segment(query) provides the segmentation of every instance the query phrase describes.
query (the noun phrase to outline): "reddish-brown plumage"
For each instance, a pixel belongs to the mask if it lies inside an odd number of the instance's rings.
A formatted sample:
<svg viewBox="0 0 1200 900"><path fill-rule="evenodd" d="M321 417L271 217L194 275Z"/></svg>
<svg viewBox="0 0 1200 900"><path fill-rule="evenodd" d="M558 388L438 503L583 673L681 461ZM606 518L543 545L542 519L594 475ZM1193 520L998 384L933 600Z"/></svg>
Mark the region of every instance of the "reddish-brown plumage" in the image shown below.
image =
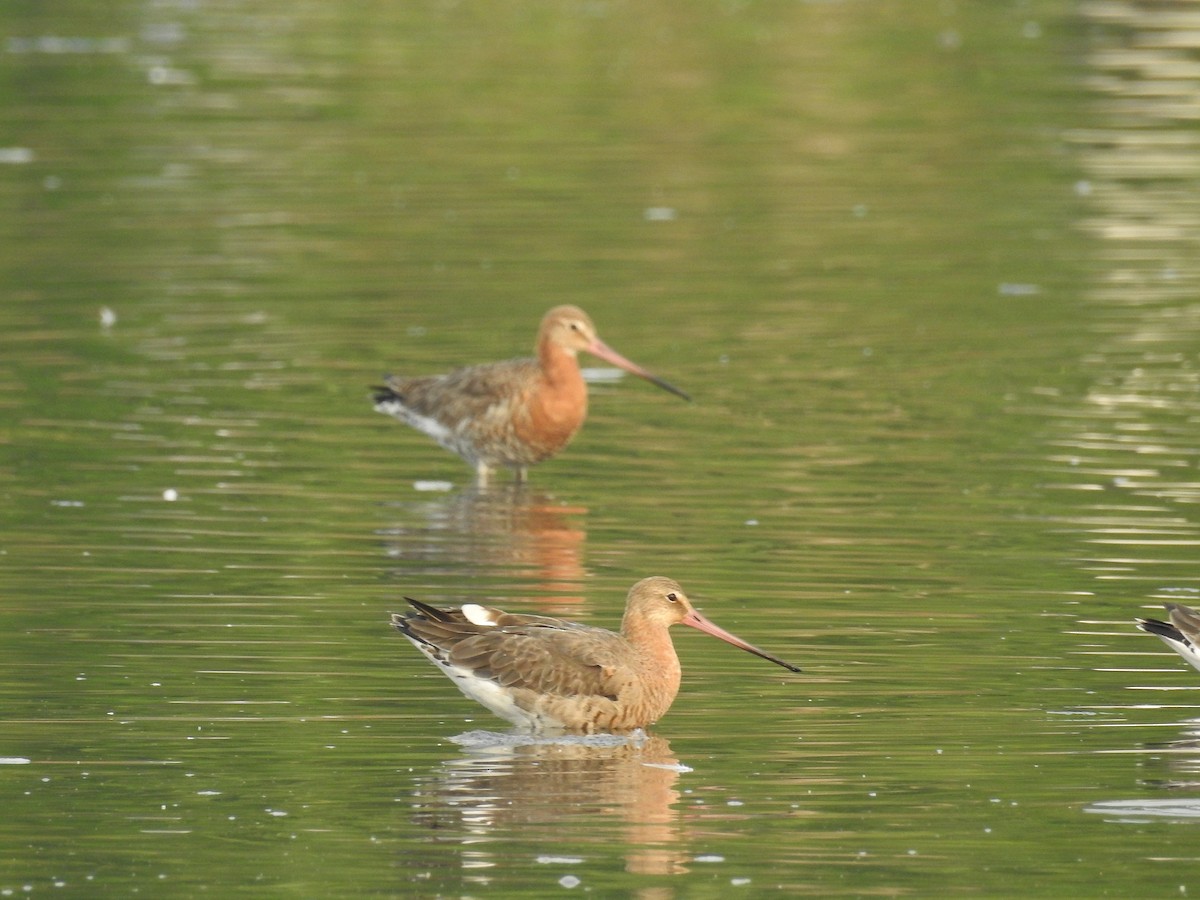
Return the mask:
<svg viewBox="0 0 1200 900"><path fill-rule="evenodd" d="M629 592L620 633L543 616L519 615L476 605L443 610L409 599L416 612L392 615L392 623L471 698L512 723L535 732L622 733L649 726L667 712L679 689L681 668L667 629L674 624L687 624L796 672L800 670L724 631L696 611L677 582L658 576L640 580Z"/></svg>
<svg viewBox="0 0 1200 900"><path fill-rule="evenodd" d="M584 350L689 400L686 394L615 352L600 340L588 315L575 306L559 306L546 313L539 328L535 359L520 359L465 367L444 375L414 378L386 377L384 385L375 389L375 409L397 418L429 436L476 468L481 483L497 467L512 468L522 480L529 467L555 454L567 444L582 425L587 413L587 389L578 365L577 354Z"/></svg>

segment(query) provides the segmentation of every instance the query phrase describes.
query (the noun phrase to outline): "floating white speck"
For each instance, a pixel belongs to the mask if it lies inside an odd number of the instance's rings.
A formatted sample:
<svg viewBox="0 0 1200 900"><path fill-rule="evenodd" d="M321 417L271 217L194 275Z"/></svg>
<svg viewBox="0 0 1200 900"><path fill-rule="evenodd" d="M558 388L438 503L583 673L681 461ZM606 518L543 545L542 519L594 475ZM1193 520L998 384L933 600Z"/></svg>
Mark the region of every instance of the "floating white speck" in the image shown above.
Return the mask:
<svg viewBox="0 0 1200 900"><path fill-rule="evenodd" d="M1001 283L998 287L998 292L1004 296L1030 296L1038 294L1040 289L1036 284L1024 283L1007 283Z"/></svg>
<svg viewBox="0 0 1200 900"><path fill-rule="evenodd" d="M581 857L556 856L543 855L536 858L535 862L539 864L572 865L578 865L584 863L585 859Z"/></svg>
<svg viewBox="0 0 1200 900"><path fill-rule="evenodd" d="M733 886L743 886L747 885L751 883L751 879L747 877L735 877L730 880L730 884Z"/></svg>
<svg viewBox="0 0 1200 900"><path fill-rule="evenodd" d="M721 863L726 860L723 856L715 854L705 854L694 857L694 862L705 863Z"/></svg>
<svg viewBox="0 0 1200 900"><path fill-rule="evenodd" d="M52 500L51 505L59 507L72 508L77 508L82 507L85 505L83 501L71 500Z"/></svg>
<svg viewBox="0 0 1200 900"><path fill-rule="evenodd" d="M581 884L581 880L577 877L572 875L566 875L559 879L558 883L565 888L573 888Z"/></svg>
<svg viewBox="0 0 1200 900"><path fill-rule="evenodd" d="M432 480L418 480L413 483L414 490L425 492L447 492L453 489L452 482Z"/></svg>
<svg viewBox="0 0 1200 900"><path fill-rule="evenodd" d="M19 765L30 764L31 760L28 758L20 757L0 757L0 765Z"/></svg>
<svg viewBox="0 0 1200 900"><path fill-rule="evenodd" d="M101 38L81 37L71 37L56 35L40 35L36 37L12 37L7 40L4 50L13 54L26 54L33 53L58 54L127 53L130 48L130 40L124 37L105 37Z"/></svg>
<svg viewBox="0 0 1200 900"><path fill-rule="evenodd" d="M1157 799L1149 798L1130 800L1100 801L1083 808L1085 812L1120 816L1123 821L1144 821L1155 818L1195 819L1200 818L1200 800L1188 798Z"/></svg>
<svg viewBox="0 0 1200 900"><path fill-rule="evenodd" d="M147 81L151 84L157 86L184 86L194 84L195 76L188 71L161 65L152 65L147 70Z"/></svg>
<svg viewBox="0 0 1200 900"><path fill-rule="evenodd" d="M0 164L26 164L31 163L35 160L35 155L32 149L24 147L0 147Z"/></svg>
<svg viewBox="0 0 1200 900"><path fill-rule="evenodd" d="M666 770L682 774L693 772L694 769L686 765L679 763L665 763L643 762L642 765L646 767Z"/></svg>
<svg viewBox="0 0 1200 900"><path fill-rule="evenodd" d="M105 328L110 328L116 324L117 320L117 314L109 307L105 306L100 309L99 315L101 326Z"/></svg>
<svg viewBox="0 0 1200 900"><path fill-rule="evenodd" d="M162 495L164 500L168 502L173 502L177 501L179 496L177 490L173 488L169 488L164 490Z"/></svg>
<svg viewBox="0 0 1200 900"><path fill-rule="evenodd" d="M645 209L643 214L645 221L674 221L678 215L676 208L665 206L654 206Z"/></svg>

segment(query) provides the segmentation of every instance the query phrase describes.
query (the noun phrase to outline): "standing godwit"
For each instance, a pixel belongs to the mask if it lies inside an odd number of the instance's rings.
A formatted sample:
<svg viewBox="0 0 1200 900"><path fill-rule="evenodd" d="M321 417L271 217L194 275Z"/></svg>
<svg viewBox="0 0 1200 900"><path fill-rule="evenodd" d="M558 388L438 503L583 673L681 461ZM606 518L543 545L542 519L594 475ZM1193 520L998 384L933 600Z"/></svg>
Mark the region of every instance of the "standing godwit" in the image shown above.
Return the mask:
<svg viewBox="0 0 1200 900"><path fill-rule="evenodd" d="M1167 603L1163 605L1169 614L1170 623L1155 619L1141 618L1134 619L1138 628L1159 638L1169 647L1195 668L1200 669L1200 613L1184 604Z"/></svg>
<svg viewBox="0 0 1200 900"><path fill-rule="evenodd" d="M406 597L416 612L392 615L391 623L455 683L464 694L515 725L535 732L622 733L651 725L667 712L680 688L681 668L667 628L682 622L797 673L801 669L759 649L715 625L694 609L677 581L657 576L641 580L629 590L620 633L548 617L513 614L474 604L442 610Z"/></svg>
<svg viewBox="0 0 1200 900"><path fill-rule="evenodd" d="M588 315L575 306L559 306L546 313L539 328L535 359L518 359L461 368L444 375L413 378L386 376L384 385L375 388L375 410L391 415L433 438L438 444L462 457L475 468L480 482L485 484L492 470L500 466L515 469L517 480L525 480L528 467L557 453L572 439L587 415L587 391L576 356L584 350L687 400L690 396L609 348L599 337Z"/></svg>

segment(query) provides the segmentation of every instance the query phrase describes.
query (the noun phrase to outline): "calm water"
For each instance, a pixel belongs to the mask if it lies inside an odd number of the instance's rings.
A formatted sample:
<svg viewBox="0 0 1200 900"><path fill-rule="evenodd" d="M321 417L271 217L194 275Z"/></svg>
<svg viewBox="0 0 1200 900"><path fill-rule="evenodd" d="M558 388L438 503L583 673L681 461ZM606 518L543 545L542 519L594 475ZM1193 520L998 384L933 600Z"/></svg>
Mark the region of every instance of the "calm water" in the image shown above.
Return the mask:
<svg viewBox="0 0 1200 900"><path fill-rule="evenodd" d="M1200 601L1200 398L1199 17L1187 6L964 2L948 4L844 3L388 5L81 2L6 10L2 40L0 430L0 625L0 896L384 895L817 896L1180 896L1200 889L1200 675L1130 623L1168 600ZM406 594L435 602L485 601L615 627L628 586L647 573L678 577L713 620L805 668L797 677L693 632L677 635L686 683L672 711L640 742L531 744L464 699L385 624ZM419 373L528 353L540 314L561 301L584 306L613 346L694 394L690 406L635 379L597 381L585 431L524 486L476 490L463 463L370 409L367 387L385 371Z"/></svg>

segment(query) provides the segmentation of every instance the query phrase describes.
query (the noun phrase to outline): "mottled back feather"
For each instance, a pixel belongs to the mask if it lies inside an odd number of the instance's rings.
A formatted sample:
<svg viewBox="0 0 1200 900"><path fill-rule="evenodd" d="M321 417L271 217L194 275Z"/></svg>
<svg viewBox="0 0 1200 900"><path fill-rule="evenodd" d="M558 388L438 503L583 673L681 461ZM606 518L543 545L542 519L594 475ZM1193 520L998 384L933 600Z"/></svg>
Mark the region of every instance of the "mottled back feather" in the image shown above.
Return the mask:
<svg viewBox="0 0 1200 900"><path fill-rule="evenodd" d="M622 639L610 631L547 617L513 614L486 607L496 625L481 625L470 622L459 609L442 610L406 597L418 613L392 616L393 624L408 637L423 644L443 660L505 687L525 689L541 694L564 696L596 696L614 698L628 677L622 654Z"/></svg>

